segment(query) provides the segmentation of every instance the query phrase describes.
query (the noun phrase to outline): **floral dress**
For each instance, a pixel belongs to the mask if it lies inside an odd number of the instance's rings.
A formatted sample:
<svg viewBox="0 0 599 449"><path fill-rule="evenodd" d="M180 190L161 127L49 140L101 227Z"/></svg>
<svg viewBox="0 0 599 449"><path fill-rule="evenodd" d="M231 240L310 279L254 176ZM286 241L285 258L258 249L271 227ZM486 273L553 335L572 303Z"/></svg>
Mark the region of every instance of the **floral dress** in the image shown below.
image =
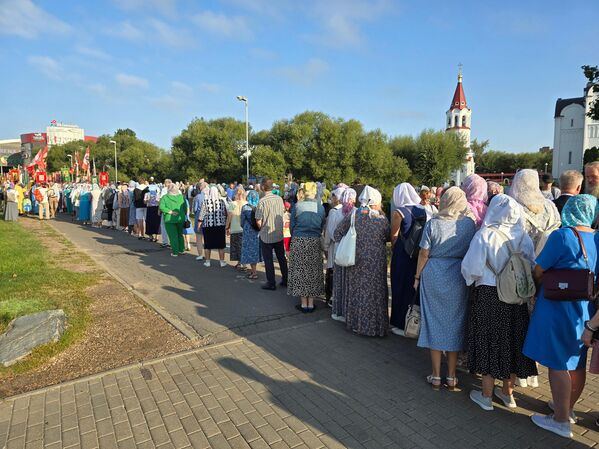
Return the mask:
<svg viewBox="0 0 599 449"><path fill-rule="evenodd" d="M240 264L255 264L262 261L258 231L254 229L251 223L252 207L246 204L242 208L240 217L241 225L243 229L242 238L242 246Z"/></svg>

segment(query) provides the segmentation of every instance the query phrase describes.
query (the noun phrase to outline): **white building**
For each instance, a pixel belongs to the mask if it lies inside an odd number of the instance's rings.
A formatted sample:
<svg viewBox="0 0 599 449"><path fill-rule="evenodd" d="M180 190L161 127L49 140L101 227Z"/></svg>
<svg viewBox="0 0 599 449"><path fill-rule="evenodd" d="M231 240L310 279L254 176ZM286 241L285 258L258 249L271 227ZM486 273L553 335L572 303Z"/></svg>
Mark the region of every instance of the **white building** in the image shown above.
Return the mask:
<svg viewBox="0 0 599 449"><path fill-rule="evenodd" d="M471 134L471 110L468 106L464 92L462 81L461 69L458 74L458 81L450 107L446 114L446 132L452 132L459 135L468 149L468 152L461 168L452 173L452 179L455 183L459 187L464 179L475 172L474 153L470 150Z"/></svg>
<svg viewBox="0 0 599 449"><path fill-rule="evenodd" d="M85 140L84 129L76 125L72 125L52 122L54 123L46 128L47 143L50 148L55 145L65 144L69 142L83 140Z"/></svg>
<svg viewBox="0 0 599 449"><path fill-rule="evenodd" d="M583 169L583 159L585 151L593 147L599 147L599 121L591 120L587 115L591 104L599 99L599 94L593 92L592 86L590 84L584 89L582 97L564 99L558 98L555 109L553 164L552 174L555 179L564 171L572 169L580 171Z"/></svg>

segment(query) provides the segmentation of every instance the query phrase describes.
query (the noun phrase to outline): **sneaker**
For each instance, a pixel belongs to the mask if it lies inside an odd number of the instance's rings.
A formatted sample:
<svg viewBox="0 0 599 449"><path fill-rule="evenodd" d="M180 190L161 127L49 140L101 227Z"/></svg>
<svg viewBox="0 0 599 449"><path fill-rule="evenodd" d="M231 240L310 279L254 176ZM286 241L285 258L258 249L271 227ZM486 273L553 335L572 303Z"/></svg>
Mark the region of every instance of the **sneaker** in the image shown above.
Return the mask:
<svg viewBox="0 0 599 449"><path fill-rule="evenodd" d="M201 261L204 260L204 257L202 256L198 256L195 258L197 261Z"/></svg>
<svg viewBox="0 0 599 449"><path fill-rule="evenodd" d="M511 408L517 408L517 405L513 396L514 395L508 395L504 394L501 388L495 386L494 391L494 395L503 402L506 407Z"/></svg>
<svg viewBox="0 0 599 449"><path fill-rule="evenodd" d="M211 263L210 264L210 260L206 260L203 265L206 267L210 267Z"/></svg>
<svg viewBox="0 0 599 449"><path fill-rule="evenodd" d="M400 329L396 327L392 327L391 330L392 333L396 335L404 337L405 335L405 334L404 330Z"/></svg>
<svg viewBox="0 0 599 449"><path fill-rule="evenodd" d="M482 391L474 390L470 392L470 399L475 403L480 406L483 410L490 411L494 410L494 409L491 397L483 397Z"/></svg>
<svg viewBox="0 0 599 449"><path fill-rule="evenodd" d="M527 383L529 387L533 388L537 388L539 385L538 380L538 376L529 376L527 379Z"/></svg>
<svg viewBox="0 0 599 449"><path fill-rule="evenodd" d="M171 254L171 257L178 257L178 255L176 254Z"/></svg>
<svg viewBox="0 0 599 449"><path fill-rule="evenodd" d="M331 318L336 321L341 321L341 319L344 318L338 315L333 313L332 315L331 313Z"/></svg>
<svg viewBox="0 0 599 449"><path fill-rule="evenodd" d="M576 424L578 419L576 415L573 410L571 410L569 418L570 423L572 424ZM556 411L554 409L554 405L553 400L549 400L547 404L549 409L552 411Z"/></svg>
<svg viewBox="0 0 599 449"><path fill-rule="evenodd" d="M519 387L525 388L528 387L528 383L526 378L516 378L515 385Z"/></svg>
<svg viewBox="0 0 599 449"><path fill-rule="evenodd" d="M532 422L539 427L554 433L565 438L572 438L573 436L571 431L571 427L569 422L558 422L554 420L553 415L532 415L531 418Z"/></svg>
<svg viewBox="0 0 599 449"><path fill-rule="evenodd" d="M222 268L227 266L227 263L224 261L220 261L220 267Z"/></svg>

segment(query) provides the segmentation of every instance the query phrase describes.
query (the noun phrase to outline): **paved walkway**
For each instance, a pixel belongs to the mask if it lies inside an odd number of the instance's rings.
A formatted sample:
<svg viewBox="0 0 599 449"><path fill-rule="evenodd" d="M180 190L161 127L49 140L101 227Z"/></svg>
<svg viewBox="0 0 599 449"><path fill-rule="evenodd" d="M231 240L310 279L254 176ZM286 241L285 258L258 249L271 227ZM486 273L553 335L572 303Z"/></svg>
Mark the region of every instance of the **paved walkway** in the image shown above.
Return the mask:
<svg viewBox="0 0 599 449"><path fill-rule="evenodd" d="M172 311L196 308L187 315L195 329L227 336L224 343L60 385L0 402L0 448L146 448L343 448L516 448L593 447L599 444L599 435L593 422L599 413L599 379L591 376L576 412L583 419L573 428L576 440L568 441L534 427L528 416L533 413L549 413L546 403L550 396L546 376L542 375L539 389L519 389L515 396L520 407L513 411L497 404L494 412L484 412L468 400L469 389L480 386L480 380L464 374L461 378L462 392L433 392L423 380L430 369L427 352L416 347L415 341L393 336L385 338L365 338L348 333L343 325L326 318L327 310L307 316L293 312L294 301L282 292L263 292L250 282L236 278L230 269L204 268L185 258L173 259L146 243L109 231L82 229L69 223L57 222L56 227L67 229L78 246L86 238L89 252L107 258L112 268L124 269L159 301L163 292L170 293L162 302L179 301ZM283 311L285 318L269 319L274 309ZM157 282L166 282L155 294ZM126 240L127 247L118 246L119 240Z"/></svg>
<svg viewBox="0 0 599 449"><path fill-rule="evenodd" d="M522 390L515 395L521 408L511 411L497 404L494 412L484 412L468 400L467 393L475 379L465 376L463 392L434 392L422 381L428 369L427 354L416 348L414 342L397 337L370 339L349 335L341 324L323 321L214 346L35 392L0 403L0 447L24 448L155 448L356 448L523 448L592 447L599 442L599 435L594 429L594 417L586 411L597 408L598 385L595 379L591 381L577 410L583 421L574 428L577 440L569 442L534 427L527 416L534 411L547 412L548 387L543 376L541 388Z"/></svg>

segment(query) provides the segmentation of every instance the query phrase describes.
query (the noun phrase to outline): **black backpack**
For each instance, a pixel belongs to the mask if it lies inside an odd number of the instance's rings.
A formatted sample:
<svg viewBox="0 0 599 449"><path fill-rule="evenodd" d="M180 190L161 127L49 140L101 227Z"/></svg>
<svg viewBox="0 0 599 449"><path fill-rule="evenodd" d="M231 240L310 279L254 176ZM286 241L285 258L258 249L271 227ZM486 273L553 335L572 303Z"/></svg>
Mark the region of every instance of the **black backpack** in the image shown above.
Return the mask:
<svg viewBox="0 0 599 449"><path fill-rule="evenodd" d="M405 251L411 259L418 255L420 247L419 245L423 234L424 227L427 221L427 216L425 212L421 217L415 217L411 210L405 208L412 216L412 225L407 235L408 236L401 236L403 243Z"/></svg>

